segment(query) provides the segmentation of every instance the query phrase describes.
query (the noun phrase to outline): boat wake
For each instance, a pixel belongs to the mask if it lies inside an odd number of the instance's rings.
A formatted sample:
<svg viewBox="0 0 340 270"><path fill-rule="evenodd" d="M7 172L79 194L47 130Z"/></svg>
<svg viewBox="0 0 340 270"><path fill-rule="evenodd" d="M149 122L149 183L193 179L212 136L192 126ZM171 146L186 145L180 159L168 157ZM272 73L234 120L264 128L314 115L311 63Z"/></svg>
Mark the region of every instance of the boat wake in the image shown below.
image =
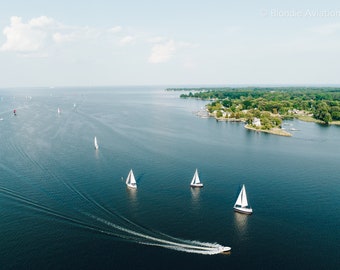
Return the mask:
<svg viewBox="0 0 340 270"><path fill-rule="evenodd" d="M71 225L76 226L92 231L114 237L123 241L131 242L151 246L156 246L177 251L200 254L207 255L213 255L228 252L232 249L216 243L209 243L182 239L178 238L146 228L130 220L116 212L111 211L92 199L83 194L68 184L68 187L78 194L83 199L94 206L92 210L98 209L95 214L79 209L74 209L79 216L78 217L70 216L52 208L41 204L22 195L10 189L0 186L0 193L9 198L24 206L39 212L49 215L58 220L66 222ZM99 215L99 211L103 214L105 214L105 218ZM114 219L116 222L112 222Z"/></svg>
<svg viewBox="0 0 340 270"><path fill-rule="evenodd" d="M186 240L178 238L171 237L165 234L159 234L159 238L151 235L145 234L119 226L108 221L90 214L87 215L92 218L108 226L125 233L131 236L134 241L141 244L148 245L157 246L175 250L180 251L209 255L220 254L218 253L229 251L231 248L222 246L216 243L205 243L203 242ZM165 238L171 239L173 240L168 240ZM152 232L153 234L156 232Z"/></svg>

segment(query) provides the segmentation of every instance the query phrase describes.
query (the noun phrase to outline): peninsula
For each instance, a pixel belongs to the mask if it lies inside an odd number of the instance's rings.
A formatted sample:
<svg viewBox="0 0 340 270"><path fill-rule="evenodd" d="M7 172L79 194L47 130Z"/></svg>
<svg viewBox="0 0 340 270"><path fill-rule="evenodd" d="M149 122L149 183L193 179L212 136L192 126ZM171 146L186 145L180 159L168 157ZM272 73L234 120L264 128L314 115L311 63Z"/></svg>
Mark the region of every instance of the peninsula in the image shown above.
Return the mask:
<svg viewBox="0 0 340 270"><path fill-rule="evenodd" d="M334 87L255 87L235 88L224 87L220 88L169 88L166 90L181 91L187 91L179 96L182 98L194 98L211 101L206 105L206 109L210 117L214 117L219 121L241 121L246 123L245 128L252 130L264 132L284 136L291 136L291 134L282 129L282 120L298 118L303 121L311 121L327 125L332 124L340 125L340 88Z"/></svg>

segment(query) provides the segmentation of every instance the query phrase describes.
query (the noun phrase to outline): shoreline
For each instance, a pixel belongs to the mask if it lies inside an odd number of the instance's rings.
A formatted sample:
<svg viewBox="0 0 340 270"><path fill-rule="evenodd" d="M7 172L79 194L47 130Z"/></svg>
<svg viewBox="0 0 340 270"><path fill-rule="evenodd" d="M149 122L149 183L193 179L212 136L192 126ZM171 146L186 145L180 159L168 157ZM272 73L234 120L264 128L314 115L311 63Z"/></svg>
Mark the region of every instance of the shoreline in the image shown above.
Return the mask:
<svg viewBox="0 0 340 270"><path fill-rule="evenodd" d="M326 123L320 120L314 118L310 116L301 115L301 116L296 117L296 119L306 122L311 122L315 123L322 124L326 125ZM327 124L329 125L336 125L336 126L340 125L340 121L332 121Z"/></svg>
<svg viewBox="0 0 340 270"><path fill-rule="evenodd" d="M247 124L243 127L249 130L266 133L274 135L282 136L287 137L291 137L292 135L292 134L280 128L273 128L269 130L267 130L257 129ZM207 114L209 115L205 118L215 118L216 121L221 122L234 122L245 123L246 121L246 120L242 118L238 119L234 118L226 118L222 117L218 118L214 115L210 113Z"/></svg>
<svg viewBox="0 0 340 270"><path fill-rule="evenodd" d="M235 122L242 123L240 122L246 123L246 120L242 118L237 119L235 118L231 118L217 117L213 114L206 111L203 114L202 110L201 112L198 112L195 114L201 118L214 118L216 121L221 122ZM247 124L243 127L249 130L266 133L281 136L287 137L291 137L294 136L290 133L280 128L273 128L269 130L267 130L257 129ZM298 116L293 118L306 122L311 122L319 124L324 124L326 125L323 121L316 119L310 116L302 115L304 116ZM327 124L330 125L340 126L340 121L333 121L329 123Z"/></svg>
<svg viewBox="0 0 340 270"><path fill-rule="evenodd" d="M243 127L249 130L260 132L267 133L275 135L283 136L287 137L291 137L292 135L292 134L286 131L279 128L273 128L269 130L267 130L257 129L248 125L246 125Z"/></svg>

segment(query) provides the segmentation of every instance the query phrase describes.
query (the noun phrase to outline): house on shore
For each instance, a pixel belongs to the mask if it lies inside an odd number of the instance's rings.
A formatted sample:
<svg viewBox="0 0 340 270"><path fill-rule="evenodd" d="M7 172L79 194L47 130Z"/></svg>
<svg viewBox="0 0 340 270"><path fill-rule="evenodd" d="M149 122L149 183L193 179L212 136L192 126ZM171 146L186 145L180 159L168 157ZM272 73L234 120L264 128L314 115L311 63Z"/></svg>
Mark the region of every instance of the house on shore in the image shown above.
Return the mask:
<svg viewBox="0 0 340 270"><path fill-rule="evenodd" d="M255 117L254 118L252 122L252 125L258 127L262 126L261 125L261 120L259 118Z"/></svg>

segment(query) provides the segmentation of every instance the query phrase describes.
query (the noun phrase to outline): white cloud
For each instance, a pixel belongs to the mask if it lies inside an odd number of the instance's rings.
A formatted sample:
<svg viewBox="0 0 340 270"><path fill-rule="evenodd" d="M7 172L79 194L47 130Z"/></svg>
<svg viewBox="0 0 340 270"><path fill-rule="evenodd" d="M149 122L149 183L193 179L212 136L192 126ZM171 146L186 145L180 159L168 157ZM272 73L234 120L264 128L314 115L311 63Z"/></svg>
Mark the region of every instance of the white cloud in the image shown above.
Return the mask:
<svg viewBox="0 0 340 270"><path fill-rule="evenodd" d="M166 42L161 44L157 44L152 47L152 51L150 56L149 58L149 62L152 63L159 63L166 62L172 57L176 50L176 46L174 41L172 40Z"/></svg>
<svg viewBox="0 0 340 270"><path fill-rule="evenodd" d="M10 25L4 28L3 33L6 39L4 43L0 46L0 51L8 51L32 56L43 55L47 56L49 47L55 43L59 44L79 40L86 40L97 39L104 31L96 28L72 26L68 26L58 22L51 18L44 16L33 18L27 22L23 22L21 17L14 16L10 18ZM115 31L120 31L119 28L115 28Z"/></svg>
<svg viewBox="0 0 340 270"><path fill-rule="evenodd" d="M76 39L74 38L76 38L74 34L63 34L59 32L55 33L54 33L52 37L55 42L58 43L68 42L74 40Z"/></svg>
<svg viewBox="0 0 340 270"><path fill-rule="evenodd" d="M122 38L119 42L119 44L123 46L125 45L132 44L134 43L136 38L132 36L126 36Z"/></svg>
<svg viewBox="0 0 340 270"><path fill-rule="evenodd" d="M53 34L52 35L53 41L60 44L60 43L69 42L80 40L91 40L96 39L101 35L101 31L97 29L88 27L78 27L62 26L58 31Z"/></svg>
<svg viewBox="0 0 340 270"><path fill-rule="evenodd" d="M163 63L169 61L175 54L179 49L190 48L194 48L198 46L194 44L186 42L176 42L173 40L167 40L169 41L161 42L156 44L152 47L151 54L149 58L149 62L154 64ZM164 39L159 39L162 40Z"/></svg>
<svg viewBox="0 0 340 270"><path fill-rule="evenodd" d="M113 33L117 33L122 31L122 27L120 26L116 26L111 28L108 30L108 32Z"/></svg>
<svg viewBox="0 0 340 270"><path fill-rule="evenodd" d="M53 19L48 18L44 16L30 20L28 23L23 23L20 17L13 16L10 20L10 26L5 27L3 32L6 37L6 41L0 48L3 51L28 52L36 52L44 47L48 36L44 28L44 27L49 25L53 23Z"/></svg>
<svg viewBox="0 0 340 270"><path fill-rule="evenodd" d="M64 44L70 42L76 42L80 41L79 46L79 50L83 47L96 49L92 46L85 46L88 41L97 41L102 44L106 42L111 43L113 38L119 42L114 45L122 46L133 45L138 40L143 41L145 45L151 46L151 53L148 59L149 63L155 63L153 64L168 62L183 49L191 49L198 46L187 42L176 42L171 39L156 35L151 37L142 33L133 33L132 35L127 33L122 33L122 26L117 26L105 29L88 27L72 26L65 25L51 18L44 16L33 18L25 22L18 16L11 17L9 26L5 27L3 31L5 38L5 42L0 47L0 51L5 52L13 52L26 57L47 57L52 54L57 45L59 50L63 48ZM117 36L111 36L111 34L121 33ZM192 64L188 64L190 67Z"/></svg>
<svg viewBox="0 0 340 270"><path fill-rule="evenodd" d="M45 27L50 25L54 25L56 22L51 18L49 18L45 16L39 16L41 17L31 19L28 24L32 27Z"/></svg>

